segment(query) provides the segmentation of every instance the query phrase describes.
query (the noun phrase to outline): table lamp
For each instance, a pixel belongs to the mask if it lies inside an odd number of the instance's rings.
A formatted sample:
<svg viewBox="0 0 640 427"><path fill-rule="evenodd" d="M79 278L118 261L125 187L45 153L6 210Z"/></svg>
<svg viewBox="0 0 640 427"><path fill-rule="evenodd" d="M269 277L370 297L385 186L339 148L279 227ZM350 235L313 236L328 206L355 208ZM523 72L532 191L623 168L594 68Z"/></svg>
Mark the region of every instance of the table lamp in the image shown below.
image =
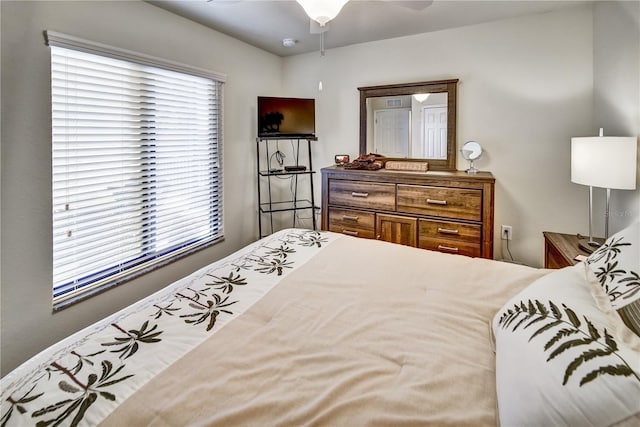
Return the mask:
<svg viewBox="0 0 640 427"><path fill-rule="evenodd" d="M593 187L606 188L605 235L605 239L608 238L610 191L614 189L632 190L636 188L637 158L637 139L633 137L604 137L602 127L598 137L572 137L571 142L571 181L578 184L589 186L589 239L581 239L578 246L590 253L601 245L593 240L592 228Z"/></svg>

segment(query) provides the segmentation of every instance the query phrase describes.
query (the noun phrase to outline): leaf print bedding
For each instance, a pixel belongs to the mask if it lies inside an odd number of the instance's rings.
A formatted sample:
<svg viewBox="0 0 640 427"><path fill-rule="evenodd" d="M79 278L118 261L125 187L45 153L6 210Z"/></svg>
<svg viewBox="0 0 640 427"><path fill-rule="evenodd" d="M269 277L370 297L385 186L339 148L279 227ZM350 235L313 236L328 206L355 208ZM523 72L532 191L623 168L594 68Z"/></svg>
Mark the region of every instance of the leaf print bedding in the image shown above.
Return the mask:
<svg viewBox="0 0 640 427"><path fill-rule="evenodd" d="M505 427L528 425L609 426L624 422L638 422L640 418L640 340L625 325L613 308L607 296L585 262L550 273L536 281L517 295L500 310L493 320L493 327L496 338L496 373L500 424ZM535 377L528 377L526 373L534 373Z"/></svg>
<svg viewBox="0 0 640 427"><path fill-rule="evenodd" d="M231 323L157 375L124 402L103 421L100 427L150 425L265 426L361 426L365 425L474 426L496 425L495 362L486 325L504 301L547 271L509 264L440 253L377 241L340 235L299 268L292 271L264 297ZM329 232L319 236L336 236Z"/></svg>
<svg viewBox="0 0 640 427"><path fill-rule="evenodd" d="M635 222L612 236L587 258L586 262L597 278L599 283L610 298L612 307L616 309L627 326L640 337L640 222Z"/></svg>
<svg viewBox="0 0 640 427"><path fill-rule="evenodd" d="M635 374L634 351L618 332L575 304L594 300L587 290L576 299L567 283L548 285L563 298L534 292L538 283L551 275L548 270L431 251L333 233L291 229L278 232L200 270L40 353L1 380L2 406L0 425L83 426L330 426L395 425L437 426L554 425L569 420L569 425L611 425L597 422L605 419L629 422L637 379L629 370L614 372L622 357ZM576 390L590 397L587 408L604 406L603 418L550 420L546 416L556 414L554 403L569 399ZM498 421L496 386L508 403L499 402L499 409L513 409ZM494 316L498 361L493 351L489 325ZM553 379L543 383L548 389L531 391L549 373ZM535 368L521 365L535 358ZM505 353L512 365L505 371Z"/></svg>
<svg viewBox="0 0 640 427"><path fill-rule="evenodd" d="M74 335L35 357L2 379L2 415L0 425L98 425L113 409L152 377L240 315L291 272L300 267L318 251L335 240L336 235L326 235L313 231L292 229L268 237L183 279L140 302Z"/></svg>

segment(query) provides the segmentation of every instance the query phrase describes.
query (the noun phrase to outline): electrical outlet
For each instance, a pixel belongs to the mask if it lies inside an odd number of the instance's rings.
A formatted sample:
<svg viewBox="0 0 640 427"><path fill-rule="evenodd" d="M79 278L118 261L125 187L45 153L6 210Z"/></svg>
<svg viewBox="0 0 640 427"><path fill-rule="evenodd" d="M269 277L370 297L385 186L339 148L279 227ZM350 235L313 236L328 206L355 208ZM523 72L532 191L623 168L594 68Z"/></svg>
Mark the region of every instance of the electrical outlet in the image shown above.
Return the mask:
<svg viewBox="0 0 640 427"><path fill-rule="evenodd" d="M501 239L504 240L512 240L512 226L508 225L502 225L501 228Z"/></svg>

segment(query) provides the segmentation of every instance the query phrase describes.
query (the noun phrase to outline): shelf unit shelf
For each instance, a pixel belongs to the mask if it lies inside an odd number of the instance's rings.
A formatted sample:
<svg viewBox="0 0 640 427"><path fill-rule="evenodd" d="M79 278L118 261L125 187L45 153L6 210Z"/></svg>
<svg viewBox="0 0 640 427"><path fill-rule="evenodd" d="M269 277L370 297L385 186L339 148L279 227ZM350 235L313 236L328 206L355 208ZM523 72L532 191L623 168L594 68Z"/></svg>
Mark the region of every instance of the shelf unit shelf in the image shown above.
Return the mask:
<svg viewBox="0 0 640 427"><path fill-rule="evenodd" d="M312 201L305 199L295 200L281 201L269 203L270 202L261 203L260 208L261 213L281 212L288 211L296 210L313 209L314 207Z"/></svg>
<svg viewBox="0 0 640 427"><path fill-rule="evenodd" d="M256 176L257 174L258 213L259 239L274 232L274 214L286 212L293 212L293 227L297 226L297 211L310 210L313 229L317 229L317 224L315 212L318 208L315 204L313 178L315 172L312 165L311 142L318 139L314 137L260 137L256 139L257 165ZM274 141L282 141L289 140L293 142L292 146L295 156L295 166L306 166L305 170L292 170L288 171L283 168L276 170L271 169L271 157L277 150L270 150L269 144ZM272 178L283 179L292 179L291 192L292 199L288 200L274 200L272 188ZM310 195L307 199L298 197L298 189L299 179L308 179ZM300 163L300 153L301 143L306 142L307 157L307 164ZM269 231L267 234L263 228L263 216L268 216ZM266 187L266 198L263 194L262 187Z"/></svg>
<svg viewBox="0 0 640 427"><path fill-rule="evenodd" d="M308 170L304 171L284 171L272 172L265 170L263 171L259 171L259 175L264 177L269 176L277 176L298 175L314 174L317 172Z"/></svg>

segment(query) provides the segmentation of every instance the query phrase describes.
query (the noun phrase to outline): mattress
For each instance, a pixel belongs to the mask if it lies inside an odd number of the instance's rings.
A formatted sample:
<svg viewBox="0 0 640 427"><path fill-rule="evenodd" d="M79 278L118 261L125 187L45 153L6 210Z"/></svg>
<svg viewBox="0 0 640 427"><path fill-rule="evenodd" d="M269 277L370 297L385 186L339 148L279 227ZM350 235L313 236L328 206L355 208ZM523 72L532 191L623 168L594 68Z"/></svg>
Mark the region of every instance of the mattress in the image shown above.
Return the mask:
<svg viewBox="0 0 640 427"><path fill-rule="evenodd" d="M331 233L289 228L267 237L172 284L166 288L72 336L31 359L2 379L2 422L6 425L32 425L39 422L49 425L154 426L230 426L353 425L488 426L497 425L495 360L490 331L490 321L503 304L531 283L550 271L483 259L446 254Z"/></svg>

